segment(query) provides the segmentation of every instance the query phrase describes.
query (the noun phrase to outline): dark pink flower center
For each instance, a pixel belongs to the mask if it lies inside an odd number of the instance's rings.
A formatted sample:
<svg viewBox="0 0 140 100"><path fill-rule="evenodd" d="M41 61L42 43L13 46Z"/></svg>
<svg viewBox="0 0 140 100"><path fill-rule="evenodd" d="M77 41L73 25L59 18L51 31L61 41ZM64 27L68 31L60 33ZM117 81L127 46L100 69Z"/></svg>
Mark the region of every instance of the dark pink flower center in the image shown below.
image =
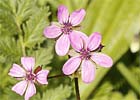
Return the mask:
<svg viewBox="0 0 140 100"><path fill-rule="evenodd" d="M70 34L68 33L72 32L72 27L71 23L64 23L64 25L61 29L61 31L65 34Z"/></svg>
<svg viewBox="0 0 140 100"><path fill-rule="evenodd" d="M86 60L90 59L91 56L90 51L83 49L80 51L81 57L82 59L86 59Z"/></svg>
<svg viewBox="0 0 140 100"><path fill-rule="evenodd" d="M29 72L29 73L26 74L26 79L29 80L34 80L35 79L35 75Z"/></svg>

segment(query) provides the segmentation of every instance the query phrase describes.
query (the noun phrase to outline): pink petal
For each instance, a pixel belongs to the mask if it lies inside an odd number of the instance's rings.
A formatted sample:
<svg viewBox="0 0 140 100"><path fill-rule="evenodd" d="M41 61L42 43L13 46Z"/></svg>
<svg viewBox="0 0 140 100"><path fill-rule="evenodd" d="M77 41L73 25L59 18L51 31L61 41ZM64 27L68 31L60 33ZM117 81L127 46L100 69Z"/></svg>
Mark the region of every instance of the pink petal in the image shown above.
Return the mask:
<svg viewBox="0 0 140 100"><path fill-rule="evenodd" d="M12 68L11 68L9 73L8 74L13 77L24 77L26 74L25 70L20 66L16 64L13 64Z"/></svg>
<svg viewBox="0 0 140 100"><path fill-rule="evenodd" d="M79 57L73 57L69 59L64 65L62 69L64 74L67 75L69 75L75 72L80 65L81 61L81 58Z"/></svg>
<svg viewBox="0 0 140 100"><path fill-rule="evenodd" d="M91 51L92 51L98 48L101 42L101 35L99 33L95 32L96 33L91 34L87 43L87 48Z"/></svg>
<svg viewBox="0 0 140 100"><path fill-rule="evenodd" d="M47 70L42 70L38 72L37 75L37 81L42 84L48 84L47 79L47 78L49 71Z"/></svg>
<svg viewBox="0 0 140 100"><path fill-rule="evenodd" d="M86 43L86 41L88 37L83 33L79 31L72 31L70 34L70 41L72 46L76 51L80 52L80 50L84 48L84 46Z"/></svg>
<svg viewBox="0 0 140 100"><path fill-rule="evenodd" d="M21 62L24 68L28 71L32 71L32 70L35 65L35 58L31 57L22 57L21 60Z"/></svg>
<svg viewBox="0 0 140 100"><path fill-rule="evenodd" d="M72 13L69 18L69 22L74 26L76 26L81 23L84 18L84 17L86 13L84 9L79 9L81 10L77 10Z"/></svg>
<svg viewBox="0 0 140 100"><path fill-rule="evenodd" d="M33 96L36 92L36 90L35 86L33 82L29 81L27 89L25 95L25 100L29 100L29 98Z"/></svg>
<svg viewBox="0 0 140 100"><path fill-rule="evenodd" d="M61 24L66 23L68 22L69 14L67 7L66 7L62 5L58 7L58 11L57 15L58 19Z"/></svg>
<svg viewBox="0 0 140 100"><path fill-rule="evenodd" d="M92 82L94 80L95 76L96 65L92 62L89 60L83 60L82 65L82 71L81 75L82 73L82 78L83 82L88 83Z"/></svg>
<svg viewBox="0 0 140 100"><path fill-rule="evenodd" d="M27 85L27 81L25 80L20 82L19 82L15 85L12 87L12 90L16 92L17 94L22 95L23 95L26 89Z"/></svg>
<svg viewBox="0 0 140 100"><path fill-rule="evenodd" d="M56 41L55 49L56 53L60 56L63 56L67 54L70 46L70 43L69 36L64 34Z"/></svg>
<svg viewBox="0 0 140 100"><path fill-rule="evenodd" d="M112 58L102 53L93 53L91 57L92 60L99 65L105 67L111 67L113 64Z"/></svg>
<svg viewBox="0 0 140 100"><path fill-rule="evenodd" d="M44 36L48 38L55 38L59 36L62 32L61 33L61 28L60 27L55 25L51 25L51 26L46 27L44 31Z"/></svg>

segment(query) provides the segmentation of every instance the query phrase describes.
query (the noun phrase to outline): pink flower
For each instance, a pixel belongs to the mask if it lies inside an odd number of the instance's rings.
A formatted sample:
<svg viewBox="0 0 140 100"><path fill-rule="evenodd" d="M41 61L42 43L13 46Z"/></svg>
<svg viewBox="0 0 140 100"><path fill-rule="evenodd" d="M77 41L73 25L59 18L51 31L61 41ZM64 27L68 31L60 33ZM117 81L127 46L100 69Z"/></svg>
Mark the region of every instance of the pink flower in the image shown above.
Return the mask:
<svg viewBox="0 0 140 100"><path fill-rule="evenodd" d="M47 70L42 70L42 68L41 67L37 67L37 70L36 68L34 72L33 73L33 68L35 65L35 59L32 57L23 57L22 56L21 61L23 67L19 66L21 65L13 64L13 65L8 74L13 77L15 77L19 79L21 79L21 81L17 83L17 84L12 87L12 90L16 92L18 94L22 96L25 92L25 100L30 100L28 99L36 93L36 89L34 83L37 82L41 84L48 84L47 79L47 78L49 71Z"/></svg>
<svg viewBox="0 0 140 100"><path fill-rule="evenodd" d="M64 64L63 69L62 68L64 74L69 75L77 71L81 70L81 73L83 82L88 83L92 82L94 80L95 76L96 64L107 68L112 66L113 62L111 58L105 54L98 52L97 51L102 48L101 43L101 35L98 33L96 32L89 37L85 36L82 37L77 34L74 35L72 39L72 45L71 43L72 47L76 50L74 51L70 51L70 56L73 56ZM79 67L80 66L82 67Z"/></svg>
<svg viewBox="0 0 140 100"><path fill-rule="evenodd" d="M68 11L68 10L65 6L61 5L60 7L59 5L58 11L57 18L58 16L59 25L53 24L52 25L45 28L44 33L45 37L50 38L58 38L57 42L56 40L55 50L58 55L63 56L67 54L70 46L70 36L73 37L73 34L78 34L76 33L82 34L81 32L73 30L74 28L75 27L81 23L84 18L85 14L85 10L83 9L77 10L73 12L70 15Z"/></svg>

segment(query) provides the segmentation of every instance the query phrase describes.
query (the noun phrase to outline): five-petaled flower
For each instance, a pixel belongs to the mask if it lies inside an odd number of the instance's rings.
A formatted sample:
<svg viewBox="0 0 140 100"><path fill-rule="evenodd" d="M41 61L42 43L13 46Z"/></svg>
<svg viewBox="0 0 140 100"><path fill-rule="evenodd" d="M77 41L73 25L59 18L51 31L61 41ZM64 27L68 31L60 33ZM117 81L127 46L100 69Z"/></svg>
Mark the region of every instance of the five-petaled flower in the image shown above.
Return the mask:
<svg viewBox="0 0 140 100"><path fill-rule="evenodd" d="M37 82L41 84L48 84L47 79L47 78L49 71L47 70L42 70L39 66L33 73L33 68L35 65L35 58L31 57L22 57L21 60L22 66L15 64L13 64L12 68L10 70L9 75L18 79L21 79L21 81L12 87L12 90L16 92L17 94L22 95L25 93L25 100L30 100L28 99L36 93L36 89L34 83ZM26 94L25 92L26 90Z"/></svg>
<svg viewBox="0 0 140 100"><path fill-rule="evenodd" d="M86 36L84 36L82 37L77 34L75 34L73 38L70 39L74 40L71 45L72 45L72 46L75 50L76 51L72 51L69 53L72 57L64 64L63 69L62 68L64 74L68 75L72 74L78 70L81 70L81 73L83 82L88 83L92 82L94 80L95 76L96 64L97 64L104 67L111 67L113 63L112 59L108 56L102 53L97 52L100 47L101 41L101 35L98 33L96 32L92 34L89 38ZM82 65L81 66L81 67L78 66Z"/></svg>
<svg viewBox="0 0 140 100"><path fill-rule="evenodd" d="M75 27L79 25L84 18L85 14L86 13L84 9L77 10L73 12L70 15L68 11L68 9L64 6L62 5L58 7L58 11L57 18L58 16L59 25L53 24L52 25L45 28L44 33L45 37L50 38L58 38L58 40L56 42L55 49L56 53L60 56L63 56L67 54L71 43L71 39L74 35L75 34L81 34L82 36L82 32L74 30Z"/></svg>

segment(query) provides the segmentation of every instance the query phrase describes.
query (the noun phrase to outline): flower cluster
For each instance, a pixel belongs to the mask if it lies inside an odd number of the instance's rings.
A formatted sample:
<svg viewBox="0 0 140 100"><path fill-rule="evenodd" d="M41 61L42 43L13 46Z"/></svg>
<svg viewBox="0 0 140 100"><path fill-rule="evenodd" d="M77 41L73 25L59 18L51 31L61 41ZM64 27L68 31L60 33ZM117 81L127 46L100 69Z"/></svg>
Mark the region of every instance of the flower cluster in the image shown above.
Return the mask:
<svg viewBox="0 0 140 100"><path fill-rule="evenodd" d="M57 15L59 23L53 23L49 26L44 29L44 36L48 38L55 38L56 40L55 50L56 52L59 56L69 55L70 59L64 64L62 70L65 75L70 75L77 72L80 72L82 77L83 82L87 83L91 83L94 79L95 78L96 64L105 67L111 67L113 63L112 59L108 56L105 54L100 52L103 46L102 47L101 40L101 34L97 32L96 32L92 34L88 37L87 35L82 32L75 30L75 28L80 26L79 24L81 23L84 18L86 13L84 9L77 10L69 14L68 9L64 6L62 5L58 7L58 15ZM49 71L47 70L42 70L41 66L37 67L33 72L33 68L35 65L35 58L31 57L23 57L22 56L21 61L22 66L15 64L14 63L12 67L10 70L9 75L21 81L14 86L13 85L12 90L16 92L17 94L22 95L25 93L25 100L27 100L36 93L35 83L40 84L48 84L47 79L47 78ZM72 48L73 49L69 50L71 46Z"/></svg>
<svg viewBox="0 0 140 100"><path fill-rule="evenodd" d="M92 82L95 76L96 64L97 64L104 67L111 67L113 63L112 59L108 56L102 53L98 53L98 49L100 49L101 43L101 37L100 33L96 32L90 35L92 36L88 37L83 33L79 31L73 30L74 27L80 24L83 19L85 15L85 10L83 9L77 10L73 12L69 16L68 9L64 6L59 6L58 11L58 20L60 24L52 24L52 25L45 28L44 33L45 37L50 38L58 38L56 42L55 49L57 54L61 56L63 56L67 54L69 50L70 45L70 43L75 52L71 52L67 55L70 55L71 57L64 65L62 70L65 75L70 75L79 70L80 68L81 70L82 78L83 82L88 83Z"/></svg>

